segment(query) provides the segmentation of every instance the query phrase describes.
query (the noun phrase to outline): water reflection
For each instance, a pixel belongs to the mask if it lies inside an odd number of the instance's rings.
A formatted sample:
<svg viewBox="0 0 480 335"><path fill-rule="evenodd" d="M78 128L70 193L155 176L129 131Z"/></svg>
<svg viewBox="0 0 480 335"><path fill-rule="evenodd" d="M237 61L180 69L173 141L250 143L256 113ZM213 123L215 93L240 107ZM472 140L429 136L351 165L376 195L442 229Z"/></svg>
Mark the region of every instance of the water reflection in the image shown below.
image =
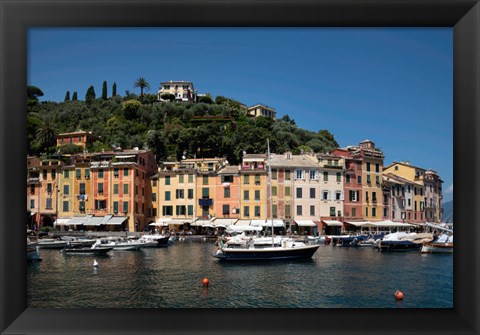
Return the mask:
<svg viewBox="0 0 480 335"><path fill-rule="evenodd" d="M214 246L209 243L179 243L175 246L159 249L143 249L139 251L110 252L106 257L96 257L99 268L93 268L93 257L85 256L64 255L56 250L42 250L43 262L27 266L27 303L29 307L95 307L118 308L186 308L293 307L312 308L359 307L418 308L434 307L451 308L453 304L453 257L449 255L423 255L413 252L391 254L378 252L371 248L348 248L321 246L311 260L300 262L284 262L222 263L212 257ZM405 299L400 303L393 298L393 293L400 288L405 294ZM206 276L209 280L209 288L203 287L202 280Z"/></svg>

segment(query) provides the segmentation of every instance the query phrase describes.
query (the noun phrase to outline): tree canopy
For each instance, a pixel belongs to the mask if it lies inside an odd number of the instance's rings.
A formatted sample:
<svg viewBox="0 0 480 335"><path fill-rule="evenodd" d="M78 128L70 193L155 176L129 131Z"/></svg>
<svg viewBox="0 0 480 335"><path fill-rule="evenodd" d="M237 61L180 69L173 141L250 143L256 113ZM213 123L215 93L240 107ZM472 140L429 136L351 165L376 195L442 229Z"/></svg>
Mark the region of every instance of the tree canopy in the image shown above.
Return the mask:
<svg viewBox="0 0 480 335"><path fill-rule="evenodd" d="M288 151L299 153L303 151L327 152L339 146L333 135L325 129L315 132L299 128L293 119L287 115L277 120L261 117L248 117L243 111L241 104L233 99L222 97L214 99L206 99L201 102L156 102L156 95L144 95L143 99L130 92L124 96L117 95L108 100L94 99L94 90L89 97L89 103L73 99L61 102L47 102L37 103L37 110L27 118L29 142L28 153L34 155L53 151L50 148L56 144L55 139L56 134L78 130L92 131L95 136L102 138L102 142L88 148L89 152L99 148L108 148L112 146L127 148L137 147L150 149L154 151L159 162L168 159L181 159L184 151L187 157L226 157L233 164L238 164L241 160L243 151L250 153L266 153L266 139L270 140L271 151L277 153ZM71 152L72 148L64 148L62 151Z"/></svg>

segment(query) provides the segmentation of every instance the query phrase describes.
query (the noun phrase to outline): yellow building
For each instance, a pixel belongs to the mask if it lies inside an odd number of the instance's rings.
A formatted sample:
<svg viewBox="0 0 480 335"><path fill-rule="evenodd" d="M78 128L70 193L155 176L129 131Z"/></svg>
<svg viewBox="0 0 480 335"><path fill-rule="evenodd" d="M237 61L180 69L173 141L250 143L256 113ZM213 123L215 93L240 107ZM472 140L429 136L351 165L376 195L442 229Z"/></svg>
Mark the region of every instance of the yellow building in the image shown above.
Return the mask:
<svg viewBox="0 0 480 335"><path fill-rule="evenodd" d="M75 165L67 165L62 167L59 176L59 190L58 197L59 195L58 208L58 218L56 224L61 227L70 219L74 216L74 212L75 194L74 195Z"/></svg>
<svg viewBox="0 0 480 335"><path fill-rule="evenodd" d="M442 207L438 200L441 199L441 180L434 171L429 171L428 178L425 178L427 170L413 165L408 162L395 162L385 168L385 173L390 173L401 177L411 182L411 186L407 185L405 192L411 196L410 207L407 198L407 209L405 218L407 222L416 223L422 223L426 221L427 217L425 209L426 201L433 209L433 202L429 201L430 195L436 199L435 203L435 207ZM431 218L433 222L440 219L439 210L435 210L435 216L432 212ZM425 181L429 184L428 191L429 189L428 196L425 185ZM434 193L433 187L435 187L435 191Z"/></svg>
<svg viewBox="0 0 480 335"><path fill-rule="evenodd" d="M73 205L73 216L84 216L87 214L92 214L93 210L93 193L90 166L92 154L85 154L81 155L77 155L72 159L75 166L75 171L73 177L73 188L74 192Z"/></svg>
<svg viewBox="0 0 480 335"><path fill-rule="evenodd" d="M160 85L161 85L157 93L157 100L162 101L170 101L161 97L167 94L172 94L174 97L174 101L184 101L182 102L191 101L197 101L197 93L192 82L184 81L174 81L172 80L167 82L161 82Z"/></svg>
<svg viewBox="0 0 480 335"><path fill-rule="evenodd" d="M195 220L196 169L194 162L185 162L164 162L159 170L157 175L152 178L152 201L154 208L152 211L152 220L161 225L167 226L171 229L177 230L185 228Z"/></svg>
<svg viewBox="0 0 480 335"><path fill-rule="evenodd" d="M57 209L58 204L59 182L59 173L63 164L61 161L52 159L41 160L39 179L40 177L40 189L38 201L39 205L39 227L46 226L52 226L57 218L58 214Z"/></svg>
<svg viewBox="0 0 480 335"><path fill-rule="evenodd" d="M246 220L251 219L267 219L267 200L268 196L267 189L267 155L263 154L246 154L243 158L239 174L240 176L240 203L241 207L240 212L240 219Z"/></svg>
<svg viewBox="0 0 480 335"><path fill-rule="evenodd" d="M41 185L40 172L41 160L35 156L31 156L27 158L27 209L30 213L28 224L29 229L34 229L39 227L40 217L40 209Z"/></svg>
<svg viewBox="0 0 480 335"><path fill-rule="evenodd" d="M259 117L257 116L262 116L267 118L276 119L276 111L274 108L261 104L257 104L247 108L247 115L250 116Z"/></svg>

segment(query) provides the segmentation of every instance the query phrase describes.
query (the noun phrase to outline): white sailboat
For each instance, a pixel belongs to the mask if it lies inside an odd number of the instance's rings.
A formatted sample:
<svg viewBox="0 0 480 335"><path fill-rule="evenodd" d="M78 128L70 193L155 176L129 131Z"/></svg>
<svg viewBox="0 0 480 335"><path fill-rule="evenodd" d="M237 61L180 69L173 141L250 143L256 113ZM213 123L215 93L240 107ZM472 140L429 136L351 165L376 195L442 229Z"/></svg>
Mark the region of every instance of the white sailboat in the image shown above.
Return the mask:
<svg viewBox="0 0 480 335"><path fill-rule="evenodd" d="M311 258L318 249L320 245L308 245L302 242L295 241L289 237L274 236L274 222L272 214L271 221L271 238L265 238L253 237L244 244L237 244L220 242L220 246L214 256L220 260L225 261L241 261L264 260L298 260ZM270 208L270 213L273 213L272 209L273 205L272 199L272 195L270 153L269 142L267 138L268 165Z"/></svg>

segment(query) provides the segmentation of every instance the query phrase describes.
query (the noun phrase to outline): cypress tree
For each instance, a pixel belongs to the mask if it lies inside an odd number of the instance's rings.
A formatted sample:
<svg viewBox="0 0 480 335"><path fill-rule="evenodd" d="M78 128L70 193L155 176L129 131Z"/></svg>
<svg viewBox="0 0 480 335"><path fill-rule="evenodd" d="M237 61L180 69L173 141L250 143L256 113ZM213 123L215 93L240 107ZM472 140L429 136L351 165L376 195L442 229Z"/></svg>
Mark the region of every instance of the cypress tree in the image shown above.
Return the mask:
<svg viewBox="0 0 480 335"><path fill-rule="evenodd" d="M78 100L77 93L75 90L72 95L72 101L77 101Z"/></svg>
<svg viewBox="0 0 480 335"><path fill-rule="evenodd" d="M85 100L88 106L89 105L90 105L96 97L95 92L93 85L89 87L86 93Z"/></svg>
<svg viewBox="0 0 480 335"><path fill-rule="evenodd" d="M102 93L102 100L107 100L107 82L105 81L103 82Z"/></svg>
<svg viewBox="0 0 480 335"><path fill-rule="evenodd" d="M71 92L67 91L65 96L64 101L70 101L70 93Z"/></svg>
<svg viewBox="0 0 480 335"><path fill-rule="evenodd" d="M116 83L114 81L112 88L112 97L116 96L117 94L116 90L117 91Z"/></svg>

